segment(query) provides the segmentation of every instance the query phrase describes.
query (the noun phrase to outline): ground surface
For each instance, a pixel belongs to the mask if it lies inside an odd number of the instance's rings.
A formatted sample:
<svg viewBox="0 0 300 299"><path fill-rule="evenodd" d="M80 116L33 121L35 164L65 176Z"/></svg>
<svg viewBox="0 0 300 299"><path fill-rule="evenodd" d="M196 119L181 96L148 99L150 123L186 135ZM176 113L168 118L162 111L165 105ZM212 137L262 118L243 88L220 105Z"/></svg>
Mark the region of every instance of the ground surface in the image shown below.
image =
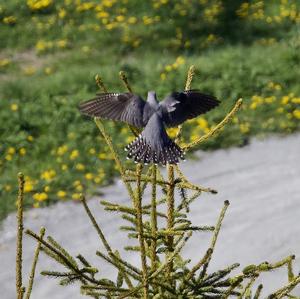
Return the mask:
<svg viewBox="0 0 300 299"><path fill-rule="evenodd" d="M189 161L182 164L183 171L192 182L215 188L219 191L218 195L203 195L192 207L191 217L195 224L214 224L222 206L224 200L230 200L231 204L225 218L211 266L211 270L219 269L235 262L240 262L242 267L248 264L257 263L267 260L272 263L293 253L297 254L295 273L300 271L300 235L299 231L300 207L299 189L300 183L300 135L296 134L283 138L276 137L263 141L253 141L250 145L243 148L233 148L229 150L220 150L210 153L199 152L199 161ZM94 253L101 245L84 212L82 206L73 202L68 202L55 205L48 208L31 210L25 213L25 226L37 232L42 224L47 228L47 232L53 236L73 254L80 252L96 262L106 275L112 275L107 265L94 258ZM15 298L14 290L15 215L11 214L4 221L0 234L0 258L1 262L0 283L3 298L10 299ZM59 287L55 280L49 280L38 275L35 284L32 298L54 299L63 298L80 298L79 289L72 287ZM115 248L120 247L120 242L124 235L117 232L117 227L121 222L116 215L105 214L99 204L99 198L94 198L89 203L111 244ZM199 233L193 237L185 252L187 256L200 257L206 249L211 235L207 233ZM261 276L265 284L264 291L265 295L278 288L286 282L287 276L286 269ZM119 181L114 185L103 189L104 194L102 198L118 202L127 202L126 192ZM25 237L24 270L28 273L34 246L33 242ZM48 258L41 256L38 271L51 268L53 264ZM300 288L293 293L300 297ZM138 259L130 255L129 260Z"/></svg>

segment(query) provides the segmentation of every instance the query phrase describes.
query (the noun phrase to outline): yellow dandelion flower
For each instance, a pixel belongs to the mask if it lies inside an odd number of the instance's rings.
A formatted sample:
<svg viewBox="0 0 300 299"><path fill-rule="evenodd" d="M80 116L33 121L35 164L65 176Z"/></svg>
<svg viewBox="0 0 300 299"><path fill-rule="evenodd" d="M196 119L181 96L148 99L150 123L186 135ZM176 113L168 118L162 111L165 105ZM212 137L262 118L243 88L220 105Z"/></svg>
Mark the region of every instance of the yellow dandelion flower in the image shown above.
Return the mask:
<svg viewBox="0 0 300 299"><path fill-rule="evenodd" d="M18 19L14 16L8 16L3 18L3 23L8 25L12 25L16 24L17 20Z"/></svg>
<svg viewBox="0 0 300 299"><path fill-rule="evenodd" d="M17 111L18 109L18 105L14 103L15 104L11 104L10 109L13 111Z"/></svg>
<svg viewBox="0 0 300 299"><path fill-rule="evenodd" d="M102 179L103 178L98 176L94 178L94 182L98 184L101 183Z"/></svg>
<svg viewBox="0 0 300 299"><path fill-rule="evenodd" d="M24 156L26 153L26 149L24 148L20 148L19 150L19 154L22 156Z"/></svg>
<svg viewBox="0 0 300 299"><path fill-rule="evenodd" d="M24 188L24 192L27 193L33 191L34 187L34 185L32 181L28 180L26 180L25 183Z"/></svg>
<svg viewBox="0 0 300 299"><path fill-rule="evenodd" d="M63 145L63 146L58 147L57 151L57 155L59 155L60 156L65 154L68 150L68 146L67 145Z"/></svg>
<svg viewBox="0 0 300 299"><path fill-rule="evenodd" d="M70 155L70 158L71 160L75 160L79 155L79 151L77 150L73 150Z"/></svg>
<svg viewBox="0 0 300 299"><path fill-rule="evenodd" d="M41 175L41 179L43 179L47 181L49 181L53 179L56 175L56 171L51 169L49 170L44 171Z"/></svg>
<svg viewBox="0 0 300 299"><path fill-rule="evenodd" d="M300 109L297 109L292 112L292 113L295 118L300 119Z"/></svg>
<svg viewBox="0 0 300 299"><path fill-rule="evenodd" d="M76 170L84 170L85 168L85 166L81 163L77 163L75 166Z"/></svg>
<svg viewBox="0 0 300 299"><path fill-rule="evenodd" d="M10 147L7 149L7 153L11 155L15 154L16 153L16 149L14 147Z"/></svg>
<svg viewBox="0 0 300 299"><path fill-rule="evenodd" d="M84 46L80 49L85 53L89 53L90 51L90 47L88 46Z"/></svg>
<svg viewBox="0 0 300 299"><path fill-rule="evenodd" d="M7 161L11 161L13 157L13 156L9 154L5 156L5 158Z"/></svg>
<svg viewBox="0 0 300 299"><path fill-rule="evenodd" d="M51 67L47 67L44 69L44 73L47 75L49 75L53 73L53 69Z"/></svg>
<svg viewBox="0 0 300 299"><path fill-rule="evenodd" d="M76 191L80 191L79 192L83 191L83 186L82 185L78 185L75 187Z"/></svg>
<svg viewBox="0 0 300 299"><path fill-rule="evenodd" d="M28 76L34 75L36 71L36 68L32 66L28 66L27 68L26 66L23 70L24 74Z"/></svg>
<svg viewBox="0 0 300 299"><path fill-rule="evenodd" d="M131 24L136 24L137 22L137 18L133 16L134 17L129 17L128 19L128 23Z"/></svg>
<svg viewBox="0 0 300 299"><path fill-rule="evenodd" d="M82 183L78 180L77 180L73 182L73 186L75 186L75 187L81 184Z"/></svg>
<svg viewBox="0 0 300 299"><path fill-rule="evenodd" d="M295 97L297 98L292 98L291 102L295 104L300 104L300 97Z"/></svg>
<svg viewBox="0 0 300 299"><path fill-rule="evenodd" d="M67 194L65 191L61 190L60 189L57 193L57 196L61 198L65 198Z"/></svg>
<svg viewBox="0 0 300 299"><path fill-rule="evenodd" d="M30 135L28 137L27 135L27 139L30 143L31 142L34 140L34 137Z"/></svg>
<svg viewBox="0 0 300 299"><path fill-rule="evenodd" d="M59 18L63 19L63 17L64 19L67 13L65 9L63 8L61 8L58 12L58 14Z"/></svg>
<svg viewBox="0 0 300 299"><path fill-rule="evenodd" d="M94 176L93 175L92 173L87 173L86 172L85 177L87 180L92 180Z"/></svg>
<svg viewBox="0 0 300 299"><path fill-rule="evenodd" d="M89 153L92 155L94 155L96 152L95 148L91 148L90 150L89 148Z"/></svg>
<svg viewBox="0 0 300 299"><path fill-rule="evenodd" d="M8 66L11 62L11 60L9 59L0 59L0 67L4 67Z"/></svg>
<svg viewBox="0 0 300 299"><path fill-rule="evenodd" d="M50 186L46 185L44 188L45 193L46 192L49 192L51 190Z"/></svg>
<svg viewBox="0 0 300 299"><path fill-rule="evenodd" d="M289 101L289 96L283 96L281 100L281 104L284 105L286 105Z"/></svg>
<svg viewBox="0 0 300 299"><path fill-rule="evenodd" d="M246 122L247 123L244 123L240 124L240 131L244 134L248 133L250 130L250 124Z"/></svg>
<svg viewBox="0 0 300 299"><path fill-rule="evenodd" d="M166 65L165 67L165 71L169 72L172 71L173 68L172 65Z"/></svg>
<svg viewBox="0 0 300 299"><path fill-rule="evenodd" d="M7 192L11 190L11 185L8 184L4 186L5 191L7 191Z"/></svg>
<svg viewBox="0 0 300 299"><path fill-rule="evenodd" d="M285 110L281 107L277 108L276 112L277 110L277 113L283 113L284 111Z"/></svg>
<svg viewBox="0 0 300 299"><path fill-rule="evenodd" d="M123 22L125 19L126 18L122 15L118 15L117 17L116 15L116 20L119 22Z"/></svg>
<svg viewBox="0 0 300 299"><path fill-rule="evenodd" d="M207 129L208 125L208 123L206 119L202 117L201 117L197 119L197 122L200 128L204 130Z"/></svg>
<svg viewBox="0 0 300 299"><path fill-rule="evenodd" d="M163 82L166 78L166 74L165 73L162 73L160 74L160 78Z"/></svg>
<svg viewBox="0 0 300 299"><path fill-rule="evenodd" d="M48 197L47 193L43 192L39 193L36 193L33 195L33 199L39 202L40 202L44 201L48 199Z"/></svg>
<svg viewBox="0 0 300 299"><path fill-rule="evenodd" d="M58 48L62 48L62 49L67 47L68 45L68 41L64 39L62 40L58 40L56 43L56 44Z"/></svg>
<svg viewBox="0 0 300 299"><path fill-rule="evenodd" d="M79 193L73 193L72 195L72 199L77 200L79 200L81 196L81 194Z"/></svg>
<svg viewBox="0 0 300 299"><path fill-rule="evenodd" d="M61 167L62 170L65 171L69 168L68 167L66 164L63 164Z"/></svg>

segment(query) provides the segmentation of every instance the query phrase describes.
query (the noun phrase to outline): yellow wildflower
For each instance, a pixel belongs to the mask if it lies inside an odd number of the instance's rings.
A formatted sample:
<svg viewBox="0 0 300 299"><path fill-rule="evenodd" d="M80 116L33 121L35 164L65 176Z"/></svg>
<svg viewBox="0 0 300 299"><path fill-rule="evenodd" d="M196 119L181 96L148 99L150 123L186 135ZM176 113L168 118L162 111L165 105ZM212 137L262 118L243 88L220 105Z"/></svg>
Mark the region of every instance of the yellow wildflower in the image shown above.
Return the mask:
<svg viewBox="0 0 300 299"><path fill-rule="evenodd" d="M47 75L49 75L53 73L53 69L51 67L47 67L44 69L44 73Z"/></svg>
<svg viewBox="0 0 300 299"><path fill-rule="evenodd" d="M4 186L5 191L7 191L7 192L11 190L11 185L8 185L8 184Z"/></svg>
<svg viewBox="0 0 300 299"><path fill-rule="evenodd" d="M245 134L246 132L247 134L250 130L250 124L246 122L247 123L244 123L240 124L240 131Z"/></svg>
<svg viewBox="0 0 300 299"><path fill-rule="evenodd" d="M67 152L68 148L68 146L67 145L63 145L59 147L58 147L57 151L57 155L61 155L60 156L65 154Z"/></svg>
<svg viewBox="0 0 300 299"><path fill-rule="evenodd" d="M48 199L48 197L47 193L43 192L39 193L35 193L33 196L33 199L39 202L44 201L47 199Z"/></svg>
<svg viewBox="0 0 300 299"><path fill-rule="evenodd" d="M166 78L166 74L165 73L161 73L160 77L163 82Z"/></svg>
<svg viewBox="0 0 300 299"><path fill-rule="evenodd" d="M11 155L15 154L16 150L14 147L10 147L7 149L7 153Z"/></svg>
<svg viewBox="0 0 300 299"><path fill-rule="evenodd" d="M76 169L79 170L84 170L85 168L85 166L81 163L77 163L75 166Z"/></svg>
<svg viewBox="0 0 300 299"><path fill-rule="evenodd" d="M50 186L46 185L44 188L45 193L46 192L49 192L50 190Z"/></svg>
<svg viewBox="0 0 300 299"><path fill-rule="evenodd" d="M294 113L292 113L295 118L300 119L300 109L297 109L292 112Z"/></svg>
<svg viewBox="0 0 300 299"><path fill-rule="evenodd" d="M57 193L57 196L61 198L65 198L67 194L65 191L61 190L60 189Z"/></svg>
<svg viewBox="0 0 300 299"><path fill-rule="evenodd" d="M75 188L76 190L80 192L83 191L83 186L81 185L77 185Z"/></svg>
<svg viewBox="0 0 300 299"><path fill-rule="evenodd" d="M8 25L12 25L16 24L17 18L14 16L8 16L3 18L3 23Z"/></svg>
<svg viewBox="0 0 300 299"><path fill-rule="evenodd" d="M64 39L65 40L58 40L56 43L57 47L60 48L66 48L68 45L68 41Z"/></svg>
<svg viewBox="0 0 300 299"><path fill-rule="evenodd" d="M121 22L125 20L125 17L122 15L118 15L117 17L116 15L116 20L119 22Z"/></svg>
<svg viewBox="0 0 300 299"><path fill-rule="evenodd" d="M73 186L75 187L81 184L79 180L77 180L73 182Z"/></svg>
<svg viewBox="0 0 300 299"><path fill-rule="evenodd" d="M137 22L137 18L135 17L129 17L128 19L128 23L131 24L136 24Z"/></svg>
<svg viewBox="0 0 300 299"><path fill-rule="evenodd" d="M286 105L289 101L289 96L283 96L281 102L282 105Z"/></svg>
<svg viewBox="0 0 300 299"><path fill-rule="evenodd" d="M87 180L92 180L93 178L93 174L91 173L87 173L86 172L85 177Z"/></svg>
<svg viewBox="0 0 300 299"><path fill-rule="evenodd" d="M91 148L90 150L89 148L89 153L92 155L94 155L96 152L95 148Z"/></svg>
<svg viewBox="0 0 300 299"><path fill-rule="evenodd" d="M26 149L24 148L20 148L19 150L19 154L22 156L24 156L26 153Z"/></svg>
<svg viewBox="0 0 300 299"><path fill-rule="evenodd" d="M18 109L18 105L14 103L15 104L11 104L10 109L13 111L17 111Z"/></svg>
<svg viewBox="0 0 300 299"><path fill-rule="evenodd" d="M75 160L79 155L79 151L77 150L73 150L70 155L70 158L71 160Z"/></svg>
<svg viewBox="0 0 300 299"><path fill-rule="evenodd" d="M63 19L63 17L64 19L67 13L65 9L63 8L61 8L58 12L58 14L59 18Z"/></svg>
<svg viewBox="0 0 300 299"><path fill-rule="evenodd" d="M34 137L30 135L27 137L27 139L30 143L31 142L33 141Z"/></svg>
<svg viewBox="0 0 300 299"><path fill-rule="evenodd" d="M33 190L34 186L33 182L29 179L30 180L25 180L24 191L26 193L31 192Z"/></svg>
<svg viewBox="0 0 300 299"><path fill-rule="evenodd" d="M56 175L56 174L55 170L49 169L51 170L48 170L44 171L41 175L41 179L43 179L47 181L49 181L53 179Z"/></svg>
<svg viewBox="0 0 300 299"><path fill-rule="evenodd" d="M80 199L81 196L80 193L73 193L72 195L72 199L76 200Z"/></svg>
<svg viewBox="0 0 300 299"><path fill-rule="evenodd" d="M26 66L23 70L24 74L28 76L34 75L36 71L36 68L32 66L28 66L27 68Z"/></svg>
<svg viewBox="0 0 300 299"><path fill-rule="evenodd" d="M8 66L11 62L11 60L7 59L0 59L0 67L4 67Z"/></svg>

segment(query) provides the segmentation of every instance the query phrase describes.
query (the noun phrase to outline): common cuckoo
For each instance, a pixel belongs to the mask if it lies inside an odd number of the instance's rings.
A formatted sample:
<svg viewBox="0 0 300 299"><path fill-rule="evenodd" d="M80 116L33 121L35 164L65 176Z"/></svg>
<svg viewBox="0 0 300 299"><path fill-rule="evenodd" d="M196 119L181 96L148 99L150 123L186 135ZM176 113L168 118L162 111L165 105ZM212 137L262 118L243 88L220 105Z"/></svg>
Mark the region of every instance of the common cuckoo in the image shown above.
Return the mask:
<svg viewBox="0 0 300 299"><path fill-rule="evenodd" d="M203 94L196 90L188 90L180 92L173 92L166 97L163 101L158 102L156 94L153 90L148 92L147 101L145 101L138 95L129 92L123 93L98 93L95 98L80 104L79 108L81 113L89 116L102 118L124 122L132 126L143 129L139 136L124 149L129 152L127 157L137 162L146 164L151 163L167 165L166 163L173 164L177 164L180 159L184 160L184 152L175 142L171 140L166 131L165 127L175 127L187 120L191 119L212 109L218 105L219 101L213 96Z"/></svg>

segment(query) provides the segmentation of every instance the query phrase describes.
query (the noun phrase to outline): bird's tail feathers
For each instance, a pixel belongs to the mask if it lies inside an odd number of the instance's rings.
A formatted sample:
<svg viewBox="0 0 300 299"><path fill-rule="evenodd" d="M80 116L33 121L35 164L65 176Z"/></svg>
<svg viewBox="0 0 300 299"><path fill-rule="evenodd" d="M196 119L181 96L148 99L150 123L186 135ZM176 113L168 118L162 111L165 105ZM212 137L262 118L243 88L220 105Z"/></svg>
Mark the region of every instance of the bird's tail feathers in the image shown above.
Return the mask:
<svg viewBox="0 0 300 299"><path fill-rule="evenodd" d="M184 153L182 149L174 142L170 139L166 132L161 119L158 115L153 115L149 121L143 132L124 149L128 152L127 158L132 159L136 162L139 163L149 164L150 163L166 165L167 163L171 164L175 164L179 163L180 159L184 160Z"/></svg>

